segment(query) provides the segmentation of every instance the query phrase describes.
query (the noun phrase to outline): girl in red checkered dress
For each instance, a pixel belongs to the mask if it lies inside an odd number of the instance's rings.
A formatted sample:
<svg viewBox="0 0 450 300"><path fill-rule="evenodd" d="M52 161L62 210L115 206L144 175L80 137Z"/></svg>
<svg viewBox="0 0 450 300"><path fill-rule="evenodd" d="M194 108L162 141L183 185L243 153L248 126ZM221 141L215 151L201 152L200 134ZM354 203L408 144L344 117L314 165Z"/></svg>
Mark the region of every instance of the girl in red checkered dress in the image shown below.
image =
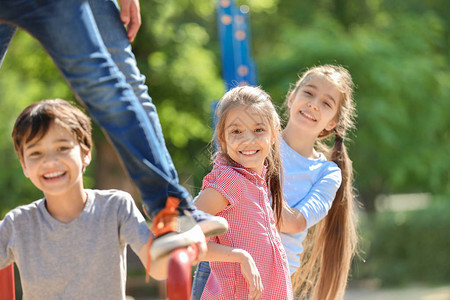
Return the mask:
<svg viewBox="0 0 450 300"><path fill-rule="evenodd" d="M279 118L268 94L258 87L245 86L232 89L225 94L218 104L217 113L218 120L215 132L215 138L218 143L218 149L215 158L213 170L204 178L202 190L195 203L197 208L214 215L222 216L230 223L228 232L211 239L208 245L208 251L205 259L211 262L211 272L202 295L201 299L293 299L292 290L287 258L277 228L280 228L284 203L281 186L281 164L278 138L280 127Z"/></svg>

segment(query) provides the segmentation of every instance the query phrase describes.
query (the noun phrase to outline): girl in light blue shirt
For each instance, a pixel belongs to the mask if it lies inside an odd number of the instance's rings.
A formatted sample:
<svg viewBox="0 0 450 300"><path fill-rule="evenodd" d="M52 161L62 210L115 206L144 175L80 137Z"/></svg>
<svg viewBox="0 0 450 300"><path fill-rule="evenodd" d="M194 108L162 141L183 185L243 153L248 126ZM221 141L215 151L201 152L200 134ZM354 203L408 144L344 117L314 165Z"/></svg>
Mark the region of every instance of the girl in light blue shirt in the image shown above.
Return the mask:
<svg viewBox="0 0 450 300"><path fill-rule="evenodd" d="M285 198L289 206L295 211L299 211L304 218L297 218L298 225L305 229L299 233L282 233L281 238L287 252L294 292L296 299L343 299L351 261L356 249L357 240L354 217L353 173L351 161L348 156L344 142L348 131L354 127L355 106L352 98L353 84L350 73L342 66L325 65L312 68L306 71L288 94L286 101L288 121L281 135L281 153L284 172L283 189Z"/></svg>

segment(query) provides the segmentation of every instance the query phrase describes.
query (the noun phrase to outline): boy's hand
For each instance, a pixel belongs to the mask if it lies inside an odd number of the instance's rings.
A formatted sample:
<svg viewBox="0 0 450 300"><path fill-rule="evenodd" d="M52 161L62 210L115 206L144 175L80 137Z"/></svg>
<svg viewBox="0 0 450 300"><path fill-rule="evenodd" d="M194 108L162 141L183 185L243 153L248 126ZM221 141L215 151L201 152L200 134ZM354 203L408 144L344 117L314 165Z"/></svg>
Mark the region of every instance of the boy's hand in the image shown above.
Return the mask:
<svg viewBox="0 0 450 300"><path fill-rule="evenodd" d="M119 0L121 11L120 17L127 29L127 35L130 42L134 40L141 25L141 21L140 8L139 0Z"/></svg>
<svg viewBox="0 0 450 300"><path fill-rule="evenodd" d="M249 290L249 295L248 300L256 300L261 299L263 291L264 290L260 274L253 259L249 253L243 250L243 259L240 264L242 273L245 279L248 284Z"/></svg>

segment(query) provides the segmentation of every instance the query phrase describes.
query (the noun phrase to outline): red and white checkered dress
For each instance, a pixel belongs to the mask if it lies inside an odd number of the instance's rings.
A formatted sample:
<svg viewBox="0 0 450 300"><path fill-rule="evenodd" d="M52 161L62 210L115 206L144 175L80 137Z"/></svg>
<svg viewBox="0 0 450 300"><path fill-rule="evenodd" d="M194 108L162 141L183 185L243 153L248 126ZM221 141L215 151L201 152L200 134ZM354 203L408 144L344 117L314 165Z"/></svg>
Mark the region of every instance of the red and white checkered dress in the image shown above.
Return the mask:
<svg viewBox="0 0 450 300"><path fill-rule="evenodd" d="M212 242L246 250L253 258L260 273L264 289L262 299L275 300L293 299L290 275L285 251L276 228L273 212L270 205L266 183L264 177L266 170L260 175L241 166L233 166L224 158L220 156L216 159L214 169L204 178L202 189L213 188L218 191L229 201L229 205L217 215L226 218L229 224L229 229L227 233L211 239ZM219 262L210 262L211 272L202 295L201 299L221 299L225 300L236 299L248 299L248 287L241 272L239 263Z"/></svg>

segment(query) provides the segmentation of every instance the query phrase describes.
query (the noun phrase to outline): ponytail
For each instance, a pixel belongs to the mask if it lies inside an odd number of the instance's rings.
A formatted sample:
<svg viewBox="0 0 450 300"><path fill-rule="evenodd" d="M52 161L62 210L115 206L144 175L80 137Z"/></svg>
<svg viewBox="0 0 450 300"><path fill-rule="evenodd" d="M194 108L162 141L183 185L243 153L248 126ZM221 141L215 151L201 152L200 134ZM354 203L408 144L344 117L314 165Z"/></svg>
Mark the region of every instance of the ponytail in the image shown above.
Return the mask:
<svg viewBox="0 0 450 300"><path fill-rule="evenodd" d="M298 299L331 300L342 299L344 295L352 259L356 251L357 239L354 205L353 178L352 162L348 156L343 137L336 134L332 151L324 151L330 160L336 163L342 171L342 182L337 192L331 208L325 218L309 230L301 257L302 265L292 276L294 295L298 295ZM326 147L321 143L320 148Z"/></svg>

